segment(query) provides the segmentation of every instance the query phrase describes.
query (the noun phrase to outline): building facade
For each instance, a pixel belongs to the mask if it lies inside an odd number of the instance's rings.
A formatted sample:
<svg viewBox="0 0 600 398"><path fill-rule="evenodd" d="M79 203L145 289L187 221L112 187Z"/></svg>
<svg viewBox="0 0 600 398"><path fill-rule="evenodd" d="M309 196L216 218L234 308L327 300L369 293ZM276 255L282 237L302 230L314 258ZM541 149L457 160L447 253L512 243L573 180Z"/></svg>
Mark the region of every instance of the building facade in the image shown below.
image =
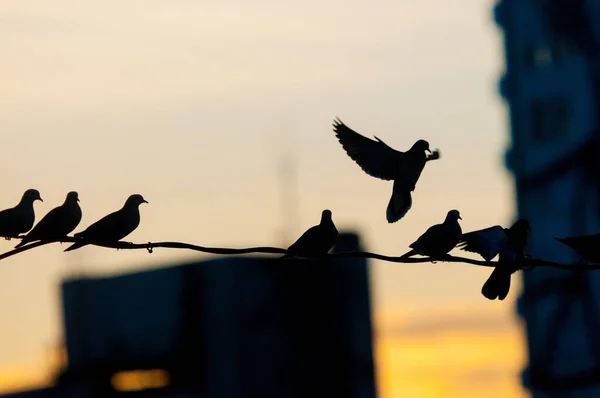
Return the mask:
<svg viewBox="0 0 600 398"><path fill-rule="evenodd" d="M376 392L372 340L370 292L367 259L280 260L275 257L258 257L232 256L194 263L168 266L156 269L102 278L80 278L63 281L62 288L64 337L69 364L57 374L55 387L5 396L28 398L64 397L69 398L144 397L287 398L324 397L376 398ZM357 234L341 234L335 250L346 251L361 250Z"/></svg>
<svg viewBox="0 0 600 398"><path fill-rule="evenodd" d="M518 216L529 219L532 230L527 251L535 258L576 264L582 260L568 247L555 240L556 237L576 236L600 232L600 134L597 121L599 113L598 99L599 87L597 26L600 21L600 0L501 0L494 8L494 17L504 36L506 68L498 88L508 104L512 145L506 153L506 165L514 175ZM528 347L528 364L523 373L523 385L536 397L600 397L600 273L564 270L547 267L539 267L523 273L524 289L518 301L518 312L524 322Z"/></svg>

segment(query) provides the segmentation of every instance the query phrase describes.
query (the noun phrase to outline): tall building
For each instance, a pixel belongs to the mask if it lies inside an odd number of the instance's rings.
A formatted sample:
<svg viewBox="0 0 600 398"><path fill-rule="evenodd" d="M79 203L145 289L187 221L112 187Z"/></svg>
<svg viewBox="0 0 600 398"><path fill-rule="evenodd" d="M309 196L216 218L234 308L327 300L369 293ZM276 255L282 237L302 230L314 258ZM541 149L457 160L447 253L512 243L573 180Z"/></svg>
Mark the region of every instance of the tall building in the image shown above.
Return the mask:
<svg viewBox="0 0 600 398"><path fill-rule="evenodd" d="M232 256L109 277L79 278L62 282L64 336L69 365L57 375L55 387L5 396L27 398L63 397L68 398L144 397L286 398L327 397L376 398L372 339L370 294L367 261L363 259L281 260L276 258ZM336 251L360 250L358 235L341 233Z"/></svg>
<svg viewBox="0 0 600 398"><path fill-rule="evenodd" d="M575 264L581 260L570 248L556 241L555 237L575 236L600 232L600 135L597 122L600 108L598 104L599 58L595 27L600 21L600 0L502 0L494 7L495 20L503 30L505 49L506 71L500 82L500 91L509 108L512 144L506 155L506 164L514 175L518 216L529 219L532 231L527 251L536 258ZM538 267L523 274L524 290L518 301L518 312L524 321L528 346L528 364L523 373L523 384L535 397L600 397L600 273L564 270L547 267Z"/></svg>

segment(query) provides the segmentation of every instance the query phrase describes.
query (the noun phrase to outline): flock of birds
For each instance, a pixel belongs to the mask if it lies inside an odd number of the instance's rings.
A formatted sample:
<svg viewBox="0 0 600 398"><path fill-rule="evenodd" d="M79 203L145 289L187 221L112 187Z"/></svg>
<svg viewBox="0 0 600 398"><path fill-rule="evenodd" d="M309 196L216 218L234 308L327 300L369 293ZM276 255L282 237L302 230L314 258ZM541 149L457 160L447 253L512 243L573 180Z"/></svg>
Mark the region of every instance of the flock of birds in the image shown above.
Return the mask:
<svg viewBox="0 0 600 398"><path fill-rule="evenodd" d="M33 204L37 200L43 201L38 190L29 188L23 195L20 201L15 207L0 211L0 236L8 240L12 238L22 238L21 242L14 247L18 248L37 241L59 241L64 238L78 226L82 218L82 213L79 203L78 193L73 191L68 193L63 204L49 211L34 227L35 215ZM102 218L83 231L73 235L81 240L68 247L65 251L71 251L89 244L108 244L115 243L126 237L138 227L140 221L139 204L148 203L140 194L132 194L126 201L122 208Z"/></svg>
<svg viewBox="0 0 600 398"><path fill-rule="evenodd" d="M428 228L416 241L409 245L410 251L401 256L403 260L415 255L421 255L436 260L444 260L450 251L455 248L479 254L485 261L490 261L498 256L499 261L481 289L482 295L491 300L497 299L502 300L510 293L511 275L525 265L525 256L524 251L529 237L530 227L528 220L519 218L509 229L498 225L463 234L458 220L462 219L458 210L449 210L443 223ZM405 153L392 148L377 137L373 140L362 135L351 129L337 118L333 124L334 132L347 155L358 164L364 172L373 177L394 182L391 196L386 211L386 218L389 223L395 223L404 217L412 206L412 193L427 162L441 158L438 150L431 151L427 141L419 140ZM290 247L284 258L294 256L315 257L324 255L334 246L338 235L330 210L323 210L320 224L310 228ZM600 234L586 236L556 239L572 248L588 261L600 262Z"/></svg>
<svg viewBox="0 0 600 398"><path fill-rule="evenodd" d="M428 228L416 241L409 245L410 250L400 258L406 259L414 255L426 256L433 260L444 260L455 247L481 255L486 262L499 255L499 261L480 291L486 298L503 300L509 292L512 274L523 267L525 259L524 251L530 231L529 221L521 218L508 229L498 225L464 234L458 221L461 217L458 210L449 210L443 223ZM411 194L414 190L426 163L440 158L439 150L431 151L427 141L419 140L406 152L395 150L376 137L374 141L351 129L338 119L333 122L334 131L346 154L368 174L379 179L394 181L391 196L386 211L386 218L389 223L397 222L405 216L412 206ZM0 211L0 237L23 239L14 248L20 248L37 241L59 241L75 230L83 217L77 192L69 192L63 204L51 210L33 227L35 219L34 202L42 199L37 189L28 189L15 207ZM114 244L127 236L137 228L140 222L139 205L147 202L140 193L129 196L122 208L100 219L84 230L72 236L81 239L64 250L71 251L89 244ZM338 235L330 210L323 210L320 223L308 229L288 249L282 258L301 257L315 258L325 256L335 245ZM585 259L594 262L600 262L600 234L558 239L576 251Z"/></svg>

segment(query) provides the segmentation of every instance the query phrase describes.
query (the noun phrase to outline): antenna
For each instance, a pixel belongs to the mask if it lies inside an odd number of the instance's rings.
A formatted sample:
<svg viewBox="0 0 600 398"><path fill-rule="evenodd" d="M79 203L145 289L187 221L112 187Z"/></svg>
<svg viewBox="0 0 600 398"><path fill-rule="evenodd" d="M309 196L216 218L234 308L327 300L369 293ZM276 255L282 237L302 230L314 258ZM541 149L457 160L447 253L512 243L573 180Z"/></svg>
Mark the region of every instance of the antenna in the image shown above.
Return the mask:
<svg viewBox="0 0 600 398"><path fill-rule="evenodd" d="M277 170L278 172L278 183L280 195L281 211L282 222L280 227L281 231L281 239L284 247L289 246L292 242L296 228L297 218L297 177L294 159L290 156L289 151L285 151L279 157Z"/></svg>
<svg viewBox="0 0 600 398"><path fill-rule="evenodd" d="M276 180L280 206L280 219L277 236L283 247L289 246L295 238L296 229L296 225L298 221L298 208L297 171L296 162L293 155L293 146L290 141L291 136L289 127L293 124L288 116L285 121L278 123L279 127L272 131L274 147L273 149L276 154Z"/></svg>

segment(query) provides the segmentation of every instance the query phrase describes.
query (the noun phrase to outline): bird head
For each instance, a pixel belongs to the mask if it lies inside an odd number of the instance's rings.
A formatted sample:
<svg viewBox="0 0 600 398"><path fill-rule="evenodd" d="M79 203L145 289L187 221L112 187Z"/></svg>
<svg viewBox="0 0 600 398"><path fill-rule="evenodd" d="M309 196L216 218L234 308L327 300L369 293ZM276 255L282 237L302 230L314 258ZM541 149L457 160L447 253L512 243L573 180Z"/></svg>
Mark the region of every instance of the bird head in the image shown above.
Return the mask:
<svg viewBox="0 0 600 398"><path fill-rule="evenodd" d="M456 220L460 219L462 220L462 219L458 210L450 210L447 214L446 220L458 221Z"/></svg>
<svg viewBox="0 0 600 398"><path fill-rule="evenodd" d="M332 213L330 210L326 209L322 211L321 222L323 222L327 220L331 220L332 218Z"/></svg>
<svg viewBox="0 0 600 398"><path fill-rule="evenodd" d="M74 191L72 191L67 194L65 202L79 202L78 193Z"/></svg>
<svg viewBox="0 0 600 398"><path fill-rule="evenodd" d="M39 200L43 202L43 201L38 190L34 189L29 189L24 192L24 193L22 197L21 202L26 201L32 203L36 200Z"/></svg>
<svg viewBox="0 0 600 398"><path fill-rule="evenodd" d="M125 204L125 206L138 206L142 204L143 203L148 203L143 197L142 195L138 194L133 194L131 195L130 195Z"/></svg>
<svg viewBox="0 0 600 398"><path fill-rule="evenodd" d="M138 193L136 193L127 198L127 202L125 202L125 206L138 206L142 204L143 203L148 203L148 202L143 196Z"/></svg>
<svg viewBox="0 0 600 398"><path fill-rule="evenodd" d="M412 149L413 149L419 152L425 152L431 153L430 146L428 142L428 141L420 139L413 145Z"/></svg>

